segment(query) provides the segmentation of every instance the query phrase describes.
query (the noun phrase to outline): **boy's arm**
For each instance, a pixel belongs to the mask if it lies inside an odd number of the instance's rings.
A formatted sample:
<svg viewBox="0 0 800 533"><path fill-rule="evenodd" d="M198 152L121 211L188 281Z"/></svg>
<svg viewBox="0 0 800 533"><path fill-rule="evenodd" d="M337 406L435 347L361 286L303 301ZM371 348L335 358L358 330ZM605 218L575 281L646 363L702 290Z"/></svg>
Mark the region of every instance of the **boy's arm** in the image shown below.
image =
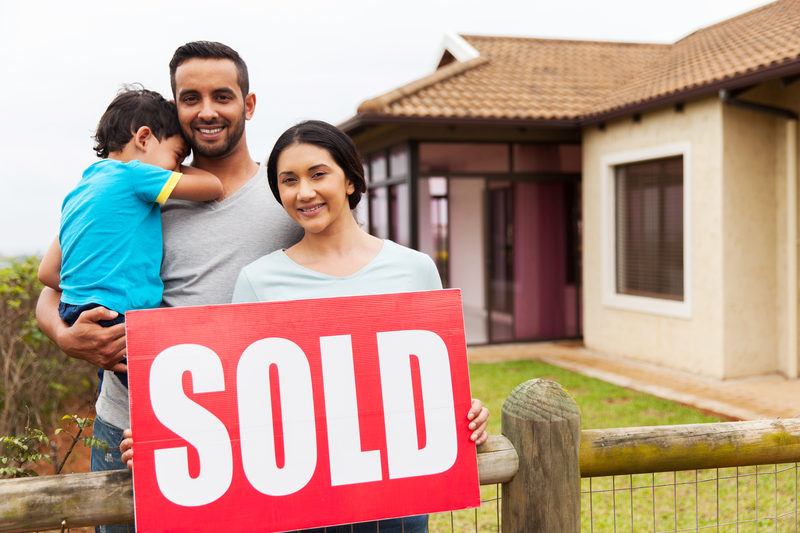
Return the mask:
<svg viewBox="0 0 800 533"><path fill-rule="evenodd" d="M119 324L109 327L102 327L96 322L115 318L117 313L100 306L83 312L72 326L68 326L59 318L58 307L61 293L46 286L39 297L36 309L36 316L40 329L62 349L69 356L87 361L108 370L125 371L127 366L118 362L125 356L125 324Z"/></svg>
<svg viewBox="0 0 800 533"><path fill-rule="evenodd" d="M58 237L51 244L42 259L39 266L38 273L39 280L45 285L55 290L59 290L62 256Z"/></svg>
<svg viewBox="0 0 800 533"><path fill-rule="evenodd" d="M181 166L178 171L183 174L170 195L170 198L174 198L195 201L207 201L219 199L223 194L223 187L221 181L215 176L205 171L191 167Z"/></svg>

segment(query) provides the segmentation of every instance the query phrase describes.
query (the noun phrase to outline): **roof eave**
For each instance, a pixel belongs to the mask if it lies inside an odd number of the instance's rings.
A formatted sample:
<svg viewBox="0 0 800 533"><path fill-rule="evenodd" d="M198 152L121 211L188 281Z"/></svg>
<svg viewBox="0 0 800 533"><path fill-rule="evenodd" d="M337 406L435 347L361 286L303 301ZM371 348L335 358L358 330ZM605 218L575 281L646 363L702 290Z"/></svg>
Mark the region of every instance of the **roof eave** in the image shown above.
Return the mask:
<svg viewBox="0 0 800 533"><path fill-rule="evenodd" d="M540 119L485 118L477 117L429 117L395 116L372 113L359 113L337 126L348 134L353 134L363 128L380 124L406 124L480 126L494 126L569 129L578 128L583 124L578 118Z"/></svg>
<svg viewBox="0 0 800 533"><path fill-rule="evenodd" d="M580 121L583 126L595 125L607 121L658 108L685 102L718 93L722 89L735 90L772 80L800 73L800 56L779 64L771 65L756 71L711 82L653 98L648 100L636 102L598 113L585 115Z"/></svg>

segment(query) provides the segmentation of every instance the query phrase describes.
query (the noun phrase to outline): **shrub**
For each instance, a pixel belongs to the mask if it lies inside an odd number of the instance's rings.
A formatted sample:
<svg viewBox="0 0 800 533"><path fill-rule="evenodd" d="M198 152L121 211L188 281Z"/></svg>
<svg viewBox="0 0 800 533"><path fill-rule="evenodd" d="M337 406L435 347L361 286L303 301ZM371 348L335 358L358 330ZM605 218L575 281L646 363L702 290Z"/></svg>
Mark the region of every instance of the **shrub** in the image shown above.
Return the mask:
<svg viewBox="0 0 800 533"><path fill-rule="evenodd" d="M26 434L26 427L51 428L58 426L60 414L91 404L93 398L96 369L85 362L67 357L38 329L35 318L35 306L42 287L37 278L38 258L13 259L0 266L0 435L15 435Z"/></svg>

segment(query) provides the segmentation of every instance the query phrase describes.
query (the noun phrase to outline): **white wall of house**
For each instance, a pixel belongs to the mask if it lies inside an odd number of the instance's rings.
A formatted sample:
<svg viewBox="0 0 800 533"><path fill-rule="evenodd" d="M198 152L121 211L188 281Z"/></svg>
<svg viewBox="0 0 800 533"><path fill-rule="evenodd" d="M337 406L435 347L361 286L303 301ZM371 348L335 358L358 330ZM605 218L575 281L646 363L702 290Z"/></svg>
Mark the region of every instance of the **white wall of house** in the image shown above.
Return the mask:
<svg viewBox="0 0 800 533"><path fill-rule="evenodd" d="M683 112L667 109L644 114L639 123L625 118L607 124L604 130L594 127L585 128L583 138L583 226L584 343L591 348L716 377L725 377L723 305L723 216L722 156L723 122L722 106L716 96L686 104ZM639 297L616 298L612 272L614 251L613 226L607 219L609 196L603 197L609 186L611 162L632 162L666 156L678 152L683 153L685 162L684 181L684 268L686 272L683 303Z"/></svg>
<svg viewBox="0 0 800 533"><path fill-rule="evenodd" d="M785 202L778 199L778 176L776 170L779 119L763 113L725 105L723 109L723 238L724 328L723 339L724 362L723 377L734 377L775 372L779 365L778 341L780 330L786 328L784 308L778 300L778 276L785 277L785 253L777 254L780 247L778 221L786 217Z"/></svg>

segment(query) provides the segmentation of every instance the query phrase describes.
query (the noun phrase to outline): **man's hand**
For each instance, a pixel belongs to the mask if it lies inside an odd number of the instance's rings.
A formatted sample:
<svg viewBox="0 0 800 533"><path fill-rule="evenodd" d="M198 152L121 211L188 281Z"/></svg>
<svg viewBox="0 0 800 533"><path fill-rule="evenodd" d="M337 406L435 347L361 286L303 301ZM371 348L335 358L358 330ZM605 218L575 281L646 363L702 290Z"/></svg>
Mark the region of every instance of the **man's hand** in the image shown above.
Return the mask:
<svg viewBox="0 0 800 533"><path fill-rule="evenodd" d="M110 320L116 318L118 313L102 307L96 307L83 312L72 326L59 328L54 340L65 353L72 357L85 360L107 370L120 371L127 371L127 366L119 362L126 355L125 333L125 324L118 324L108 327L101 326L98 322L104 320Z"/></svg>
<svg viewBox="0 0 800 533"><path fill-rule="evenodd" d="M125 334L124 323L106 328L96 322L115 318L117 313L101 307L94 308L82 313L73 326L69 327L61 320L58 310L61 293L46 286L40 294L36 310L36 316L40 329L62 349L69 356L87 361L108 370L127 371L126 365L119 363L125 354Z"/></svg>

